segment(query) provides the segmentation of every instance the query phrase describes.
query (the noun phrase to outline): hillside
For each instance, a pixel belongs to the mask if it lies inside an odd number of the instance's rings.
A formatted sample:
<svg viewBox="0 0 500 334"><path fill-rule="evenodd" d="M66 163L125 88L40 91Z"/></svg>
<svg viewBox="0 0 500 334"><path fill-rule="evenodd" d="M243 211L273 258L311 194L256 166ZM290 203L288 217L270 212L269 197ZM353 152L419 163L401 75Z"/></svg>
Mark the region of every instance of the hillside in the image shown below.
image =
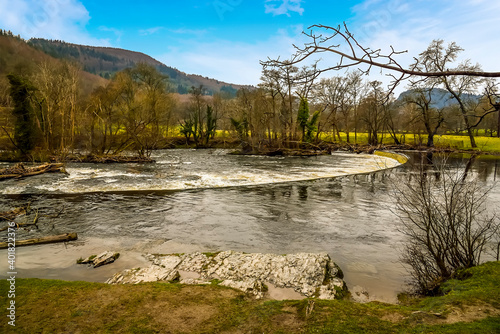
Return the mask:
<svg viewBox="0 0 500 334"><path fill-rule="evenodd" d="M206 95L212 95L218 92L225 92L234 97L237 90L245 86L226 83L213 79L197 75L187 74L174 68L170 67L143 53L127 50L115 48L87 46L67 43L62 41L39 39L38 38L27 41L30 45L54 57L74 60L82 64L85 71L102 76L104 78L108 79L115 73L124 69L132 67L138 63L146 63L155 67L162 73L169 77L171 91L183 94L187 94L192 86L197 87L203 85Z"/></svg>
<svg viewBox="0 0 500 334"><path fill-rule="evenodd" d="M451 106L457 104L457 102L448 91L440 88L433 88L430 96L431 100L431 105L433 108L440 109ZM478 95L468 94L463 94L462 99L465 101L473 101L478 102L482 96ZM401 93L397 100L403 102L407 97L409 98L414 92L414 90L408 90L402 93Z"/></svg>
<svg viewBox="0 0 500 334"><path fill-rule="evenodd" d="M14 36L12 33L0 30L0 107L6 104L9 86L6 75L12 72L20 74L27 74L33 72L39 64L44 63L55 64L61 61L31 46L25 41L18 36ZM92 91L95 87L104 85L108 81L101 77L81 70L80 75L80 82L83 92L88 93Z"/></svg>

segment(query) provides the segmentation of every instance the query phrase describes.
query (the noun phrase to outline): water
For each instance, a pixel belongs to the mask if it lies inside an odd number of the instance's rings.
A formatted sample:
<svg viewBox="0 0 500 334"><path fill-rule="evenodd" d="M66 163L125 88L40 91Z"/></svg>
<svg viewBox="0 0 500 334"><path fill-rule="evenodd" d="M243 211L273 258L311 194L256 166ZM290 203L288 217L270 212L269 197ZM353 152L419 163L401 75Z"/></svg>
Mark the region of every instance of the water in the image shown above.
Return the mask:
<svg viewBox="0 0 500 334"><path fill-rule="evenodd" d="M395 160L373 155L365 155L339 154L309 158L293 157L242 156L228 155L226 150L173 150L156 152L156 164L68 164L66 169L69 175L56 175L46 174L36 179L13 180L5 181L0 185L0 194L66 194L104 192L160 191L243 186L316 179L359 173L369 172L397 166L398 164Z"/></svg>
<svg viewBox="0 0 500 334"><path fill-rule="evenodd" d="M405 287L406 271L398 260L404 237L397 231L398 221L393 212L394 204L390 189L395 176L407 173L407 168L385 169L399 165L394 160L370 155L337 154L330 156L299 158L232 156L221 150L174 150L157 152L157 164L145 165L134 164L112 165L70 164L67 169L70 176L48 174L21 181L9 181L0 185L0 211L31 202L32 207L51 217L42 217L39 230L19 230L18 239L71 232L77 232L80 240L70 243L17 248L17 264L19 277L32 277L103 281L117 271L147 264L140 253L175 253L231 250L249 252L291 253L302 252L327 252L343 270L348 287L363 286L373 299L395 302L397 293ZM75 260L105 250L119 251L122 255L114 264L96 269L90 269L75 264ZM477 159L473 169L486 184L492 184L499 175L498 160ZM500 192L494 188L491 197L492 203L500 203ZM0 276L6 272L1 262ZM0 257L6 258L6 251L0 251Z"/></svg>

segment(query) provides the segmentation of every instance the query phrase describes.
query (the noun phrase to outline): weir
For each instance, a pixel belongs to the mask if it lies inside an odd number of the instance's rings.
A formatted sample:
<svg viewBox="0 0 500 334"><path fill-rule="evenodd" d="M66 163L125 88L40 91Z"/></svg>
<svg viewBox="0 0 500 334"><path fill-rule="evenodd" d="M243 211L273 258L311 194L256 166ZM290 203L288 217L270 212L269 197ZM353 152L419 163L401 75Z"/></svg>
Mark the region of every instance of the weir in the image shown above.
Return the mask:
<svg viewBox="0 0 500 334"><path fill-rule="evenodd" d="M68 175L48 175L35 179L4 181L0 190L1 194L66 194L135 191L156 191L198 189L257 185L309 180L372 172L398 166L402 163L390 157L379 155L334 153L334 155L303 158L299 157L237 156L228 154L228 150L170 150L157 152L153 157L157 162L153 164L107 164L67 163L66 168Z"/></svg>

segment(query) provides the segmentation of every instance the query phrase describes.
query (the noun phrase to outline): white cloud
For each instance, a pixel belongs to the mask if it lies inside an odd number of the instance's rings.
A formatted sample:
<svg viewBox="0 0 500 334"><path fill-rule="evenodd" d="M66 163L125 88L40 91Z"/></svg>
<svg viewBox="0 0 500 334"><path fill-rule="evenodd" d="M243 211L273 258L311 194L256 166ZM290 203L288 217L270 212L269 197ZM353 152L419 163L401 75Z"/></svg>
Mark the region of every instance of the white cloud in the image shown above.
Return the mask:
<svg viewBox="0 0 500 334"><path fill-rule="evenodd" d="M270 13L274 16L280 15L284 15L291 16L289 12L295 12L301 15L303 14L304 10L301 6L303 0L266 0L265 9L266 14ZM281 3L279 6L275 3ZM271 3L273 4L266 4Z"/></svg>
<svg viewBox="0 0 500 334"><path fill-rule="evenodd" d="M82 3L76 0L47 0L43 1L31 0L0 0L0 25L3 29L10 30L16 34L20 34L23 38L28 39L32 37L38 37L63 40L74 43L98 45L109 45L109 40L93 38L84 28L90 19L90 15Z"/></svg>
<svg viewBox="0 0 500 334"><path fill-rule="evenodd" d="M459 60L471 59L473 63L480 63L485 71L500 71L496 53L500 40L500 26L498 22L498 14L500 10L500 2L496 1L476 0L465 0L460 2L449 0L422 0L416 1L394 0L388 1L368 0L352 8L355 17L349 22L349 27L361 44L376 49L380 48L387 54L390 50L391 44L397 50L408 50L408 54L403 54L398 58L403 66L408 66L421 52L425 50L433 39L443 39L446 43L455 42L464 49Z"/></svg>
<svg viewBox="0 0 500 334"><path fill-rule="evenodd" d="M145 29L140 29L139 32L140 35L145 36L154 34L158 32L164 28L162 27L155 27L151 28Z"/></svg>
<svg viewBox="0 0 500 334"><path fill-rule="evenodd" d="M237 42L226 40L221 40L201 41L197 39L185 40L184 44L171 47L168 52L160 55L155 55L154 58L168 65L187 73L206 76L230 83L256 85L260 82L261 70L260 60L266 60L268 56L272 58L293 54L293 43L303 39L300 35L302 29L296 26L292 26L287 29L281 29L266 40L255 43Z"/></svg>
<svg viewBox="0 0 500 334"><path fill-rule="evenodd" d="M100 31L109 32L113 33L115 36L115 43L118 44L121 42L121 38L123 35L123 31L120 30L115 28L103 26L100 26L99 29Z"/></svg>
<svg viewBox="0 0 500 334"><path fill-rule="evenodd" d="M207 34L210 31L207 29L191 29L179 28L177 29L169 29L169 32L176 34L185 35L190 35L200 38Z"/></svg>

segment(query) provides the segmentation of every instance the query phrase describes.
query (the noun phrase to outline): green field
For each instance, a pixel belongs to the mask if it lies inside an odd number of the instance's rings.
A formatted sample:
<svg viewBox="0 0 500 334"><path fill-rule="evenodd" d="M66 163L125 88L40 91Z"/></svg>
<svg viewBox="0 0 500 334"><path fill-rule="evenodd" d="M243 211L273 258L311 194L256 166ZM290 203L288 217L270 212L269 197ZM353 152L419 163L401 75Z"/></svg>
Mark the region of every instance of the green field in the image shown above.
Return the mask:
<svg viewBox="0 0 500 334"><path fill-rule="evenodd" d="M473 149L470 144L469 138L464 135L436 135L434 138L435 147L444 149L467 150L495 153L500 153L500 138L487 136L475 136L477 148ZM397 136L401 143L407 145L425 148L427 141L427 136L418 134L398 134ZM368 145L368 133L357 133L356 138L354 133L349 133L349 144ZM340 136L340 142L337 134L334 138L331 134L322 133L318 139L328 142L338 142L347 143L347 134L341 131ZM233 131L221 130L217 130L215 140L236 140L238 135ZM169 128L168 135L170 139L184 140L184 136L180 132L179 126ZM379 140L382 145L394 145L394 139L388 134L379 134ZM0 135L0 144L5 147L10 147L12 146L8 137L2 132ZM124 134L125 130L120 130L117 134Z"/></svg>

